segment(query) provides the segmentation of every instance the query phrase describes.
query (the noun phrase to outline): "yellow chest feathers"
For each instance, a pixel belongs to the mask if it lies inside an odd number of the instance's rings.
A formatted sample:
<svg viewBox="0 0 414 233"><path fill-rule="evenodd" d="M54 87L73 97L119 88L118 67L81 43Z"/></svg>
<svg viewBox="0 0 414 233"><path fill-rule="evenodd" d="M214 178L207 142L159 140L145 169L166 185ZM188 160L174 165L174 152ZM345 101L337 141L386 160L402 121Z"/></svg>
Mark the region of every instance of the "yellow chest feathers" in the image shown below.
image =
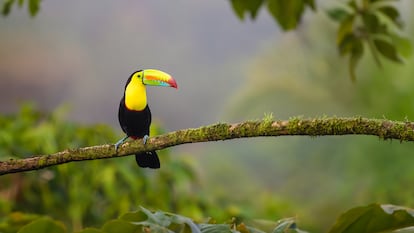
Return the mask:
<svg viewBox="0 0 414 233"><path fill-rule="evenodd" d="M133 77L130 82L127 86L125 90L125 103L126 107L130 110L141 111L147 106L146 86L142 83L142 80L135 77Z"/></svg>

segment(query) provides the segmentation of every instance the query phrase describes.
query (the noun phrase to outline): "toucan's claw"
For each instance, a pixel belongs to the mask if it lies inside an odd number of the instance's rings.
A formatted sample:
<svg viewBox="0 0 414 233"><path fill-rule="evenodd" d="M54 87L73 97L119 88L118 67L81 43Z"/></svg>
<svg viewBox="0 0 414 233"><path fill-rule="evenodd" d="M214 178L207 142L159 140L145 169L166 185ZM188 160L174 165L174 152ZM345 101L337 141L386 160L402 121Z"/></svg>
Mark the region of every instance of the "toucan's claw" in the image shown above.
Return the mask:
<svg viewBox="0 0 414 233"><path fill-rule="evenodd" d="M146 135L143 137L143 144L145 145L146 144L149 137L150 136Z"/></svg>
<svg viewBox="0 0 414 233"><path fill-rule="evenodd" d="M117 142L115 144L115 151L117 154L119 146L125 142L128 138L130 136L125 136L125 137L121 139Z"/></svg>

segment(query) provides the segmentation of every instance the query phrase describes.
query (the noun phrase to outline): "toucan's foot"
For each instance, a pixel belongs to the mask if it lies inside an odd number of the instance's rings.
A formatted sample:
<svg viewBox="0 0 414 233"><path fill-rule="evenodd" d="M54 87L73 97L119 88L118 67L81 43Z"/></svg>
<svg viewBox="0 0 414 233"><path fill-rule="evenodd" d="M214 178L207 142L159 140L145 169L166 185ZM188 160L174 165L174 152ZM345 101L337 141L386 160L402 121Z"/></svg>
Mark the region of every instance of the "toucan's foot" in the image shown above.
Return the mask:
<svg viewBox="0 0 414 233"><path fill-rule="evenodd" d="M120 145L124 143L128 138L130 136L125 136L125 137L121 139L117 142L115 144L115 151L117 152Z"/></svg>
<svg viewBox="0 0 414 233"><path fill-rule="evenodd" d="M146 144L149 137L150 136L146 135L143 137L143 144L145 145Z"/></svg>

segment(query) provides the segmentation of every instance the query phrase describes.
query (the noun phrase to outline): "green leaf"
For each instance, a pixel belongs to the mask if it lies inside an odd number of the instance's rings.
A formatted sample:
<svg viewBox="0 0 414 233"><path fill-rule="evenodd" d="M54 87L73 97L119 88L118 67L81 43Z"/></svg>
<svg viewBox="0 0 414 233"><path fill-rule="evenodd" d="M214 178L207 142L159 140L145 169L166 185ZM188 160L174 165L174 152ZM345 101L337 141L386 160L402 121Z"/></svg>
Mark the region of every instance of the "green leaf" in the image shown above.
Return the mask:
<svg viewBox="0 0 414 233"><path fill-rule="evenodd" d="M292 229L296 228L295 218L289 218L287 219L283 219L278 222L278 224L272 232L275 233L282 233L287 232Z"/></svg>
<svg viewBox="0 0 414 233"><path fill-rule="evenodd" d="M395 230L384 232L385 233L414 233L414 227L407 227L405 228L400 228Z"/></svg>
<svg viewBox="0 0 414 233"><path fill-rule="evenodd" d="M351 54L349 58L349 62L348 66L351 79L354 83L356 80L356 75L355 70L356 72L356 67L363 54L363 46L361 41L359 40L357 40L353 42L352 45L350 52Z"/></svg>
<svg viewBox="0 0 414 233"><path fill-rule="evenodd" d="M281 233L294 232L301 233L305 233L307 232L300 230L301 229L297 228L296 219L294 218L284 218L286 219L282 219L277 222L277 225L272 232L273 233Z"/></svg>
<svg viewBox="0 0 414 233"><path fill-rule="evenodd" d="M296 28L304 10L304 0L288 0L290 1L282 0L269 0L267 6L269 11L273 17L279 24L283 30L290 30Z"/></svg>
<svg viewBox="0 0 414 233"><path fill-rule="evenodd" d="M198 232L200 231L197 225L189 218L183 216L177 215L172 215L171 218L172 223L180 225L182 225L184 224L189 227L189 228L193 233Z"/></svg>
<svg viewBox="0 0 414 233"><path fill-rule="evenodd" d="M1 11L4 16L8 15L10 13L11 9L15 2L16 2L19 7L22 7L24 4L25 0L17 0L3 0L2 7ZM40 6L40 4L41 0L29 0L25 1L28 2L28 10L29 14L33 17L34 16L38 13Z"/></svg>
<svg viewBox="0 0 414 233"><path fill-rule="evenodd" d="M189 218L179 215L160 211L152 212L147 209L143 207L140 207L141 211L125 214L121 218L123 221L130 222L135 225L146 226L150 227L152 229L159 229L176 231L181 232L191 232L195 233L200 231L197 224L196 224Z"/></svg>
<svg viewBox="0 0 414 233"><path fill-rule="evenodd" d="M382 55L390 60L395 61L393 62L401 63L403 62L399 55L395 46L388 42L384 40L374 39L374 43L375 47Z"/></svg>
<svg viewBox="0 0 414 233"><path fill-rule="evenodd" d="M255 19L260 8L264 1L265 0L246 0L245 3L252 19Z"/></svg>
<svg viewBox="0 0 414 233"><path fill-rule="evenodd" d="M362 17L364 24L364 28L366 29L367 33L382 33L386 34L388 33L387 29L385 25L381 24L378 18L375 14L367 13L365 14L363 14Z"/></svg>
<svg viewBox="0 0 414 233"><path fill-rule="evenodd" d="M244 13L246 9L243 1L241 0L231 0L231 4L234 12L235 12L239 19L243 20L244 18Z"/></svg>
<svg viewBox="0 0 414 233"><path fill-rule="evenodd" d="M347 4L352 10L353 8L353 11L357 12L358 11L358 7L356 3L356 1L352 0L347 3Z"/></svg>
<svg viewBox="0 0 414 233"><path fill-rule="evenodd" d="M154 213L148 210L143 207L140 207L141 210L148 218L146 222L151 223L162 226L165 226L163 227L170 225L171 221L169 217L167 216L162 212L158 211Z"/></svg>
<svg viewBox="0 0 414 233"><path fill-rule="evenodd" d="M17 233L31 233L35 232L50 233L65 233L66 231L65 227L64 227L63 223L56 221L53 220L49 218L45 217L46 218L41 218L30 223L21 228Z"/></svg>
<svg viewBox="0 0 414 233"><path fill-rule="evenodd" d="M355 17L354 15L350 15L345 19L343 20L339 27L337 34L336 42L338 46L343 43L343 40L351 35L353 36L353 25Z"/></svg>
<svg viewBox="0 0 414 233"><path fill-rule="evenodd" d="M350 17L350 13L344 9L342 8L333 8L326 11L326 12L330 18L334 20L334 21L341 22Z"/></svg>
<svg viewBox="0 0 414 233"><path fill-rule="evenodd" d="M249 227L253 227L257 229L259 229L265 232L271 232L279 225L280 221L275 221L259 219L255 219L251 220L247 220L249 221L247 223Z"/></svg>
<svg viewBox="0 0 414 233"><path fill-rule="evenodd" d="M292 0L288 1L280 0L269 0L267 6L269 11L274 18L284 30L292 29L296 27L303 13L305 6L309 6L312 10L316 10L316 5L315 0ZM243 20L246 13L250 14L251 20L256 18L261 6L264 4L265 0L230 0L233 10L239 19Z"/></svg>
<svg viewBox="0 0 414 233"><path fill-rule="evenodd" d="M29 12L32 17L36 15L38 13L40 6L40 1L42 0L29 0Z"/></svg>
<svg viewBox="0 0 414 233"><path fill-rule="evenodd" d="M340 44L338 46L339 51L341 56L343 56L351 52L355 46L359 46L358 43L361 43L361 39L356 38L353 34L347 34L342 40Z"/></svg>
<svg viewBox="0 0 414 233"><path fill-rule="evenodd" d="M11 10L11 8L14 2L14 0L6 0L3 2L2 9L2 14L5 16L9 14Z"/></svg>
<svg viewBox="0 0 414 233"><path fill-rule="evenodd" d="M398 11L395 7L391 6L385 6L387 7L382 7L377 10L381 12L388 17L394 22L396 23L398 20L400 16L399 12ZM403 25L398 25L401 26Z"/></svg>
<svg viewBox="0 0 414 233"><path fill-rule="evenodd" d="M409 58L411 56L412 52L412 44L410 39L401 36L395 35L391 35L393 43L396 47L397 50L399 54L405 58Z"/></svg>
<svg viewBox="0 0 414 233"><path fill-rule="evenodd" d="M414 210L402 207L391 205L386 205L372 204L367 206L354 208L346 212L340 216L334 226L330 229L329 233L351 233L355 232L362 233L381 232L395 230L401 228L405 228L410 226L414 226Z"/></svg>
<svg viewBox="0 0 414 233"><path fill-rule="evenodd" d="M375 10L374 14L378 20L380 25L384 26L386 29L386 31L402 34L402 27L403 27L400 21L398 20L399 18L394 19L382 11L380 10L376 11Z"/></svg>
<svg viewBox="0 0 414 233"><path fill-rule="evenodd" d="M231 2L233 9L238 17L243 20L244 18L245 13L247 12L249 13L251 18L254 19L255 19L260 8L264 1L265 0L231 0Z"/></svg>
<svg viewBox="0 0 414 233"><path fill-rule="evenodd" d="M34 221L35 220L40 218L40 216L34 214L30 214L19 212L12 212L5 216L1 214L0 215L0 232L6 232L4 233L11 232L16 232L24 226ZM0 206L5 202L1 201L0 201Z"/></svg>
<svg viewBox="0 0 414 233"><path fill-rule="evenodd" d="M127 221L134 222L138 222L145 221L148 217L144 212L140 211L135 211L137 212L133 212L127 213L121 216L120 219Z"/></svg>
<svg viewBox="0 0 414 233"><path fill-rule="evenodd" d="M385 11L389 12L387 14L394 19L398 18L400 14L399 13L397 9L395 8L394 3L398 1L399 0L377 0L375 1L371 0L371 2L369 5L369 11Z"/></svg>
<svg viewBox="0 0 414 233"><path fill-rule="evenodd" d="M226 224L200 224L199 226L202 233L227 233L225 232L231 233L230 225Z"/></svg>

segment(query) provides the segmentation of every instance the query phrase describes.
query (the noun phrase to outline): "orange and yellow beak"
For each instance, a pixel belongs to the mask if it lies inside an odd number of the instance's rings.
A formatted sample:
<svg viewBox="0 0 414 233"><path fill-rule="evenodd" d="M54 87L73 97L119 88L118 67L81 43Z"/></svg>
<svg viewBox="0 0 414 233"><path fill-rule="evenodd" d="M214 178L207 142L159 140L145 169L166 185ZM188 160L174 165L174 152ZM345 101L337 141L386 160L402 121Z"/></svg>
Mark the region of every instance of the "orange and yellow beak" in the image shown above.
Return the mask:
<svg viewBox="0 0 414 233"><path fill-rule="evenodd" d="M142 81L144 85L161 86L165 86L170 87L177 88L177 84L175 80L172 77L172 76L162 71L153 69L147 69L142 71L143 77Z"/></svg>

